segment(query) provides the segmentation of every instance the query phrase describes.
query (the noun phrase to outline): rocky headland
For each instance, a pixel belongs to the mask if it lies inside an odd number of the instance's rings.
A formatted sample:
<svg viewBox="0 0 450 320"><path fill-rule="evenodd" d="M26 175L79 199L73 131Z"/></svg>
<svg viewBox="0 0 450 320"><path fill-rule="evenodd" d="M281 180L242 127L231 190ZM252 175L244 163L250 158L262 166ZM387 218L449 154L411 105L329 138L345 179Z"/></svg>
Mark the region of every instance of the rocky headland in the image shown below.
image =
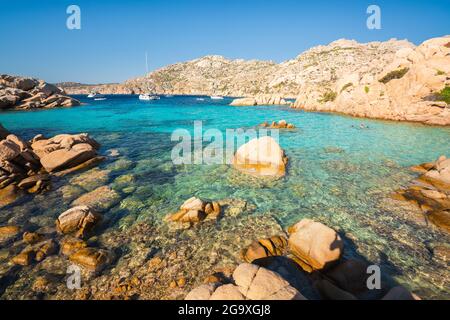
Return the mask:
<svg viewBox="0 0 450 320"><path fill-rule="evenodd" d="M450 36L427 40L417 48L405 47L398 50L388 63L381 63L377 60L372 61L365 66L343 75L333 82L319 90L308 90L300 94L292 107L312 111L325 111L342 113L360 117L402 121L410 121L436 125L450 125L450 119L449 94L450 86ZM367 72L363 69L375 64L382 68L380 73L375 67L371 72Z"/></svg>
<svg viewBox="0 0 450 320"><path fill-rule="evenodd" d="M79 101L68 96L66 94L63 90L54 85L47 83L44 81L31 78L18 77L9 75L0 75L0 110L5 109L25 110L43 108L68 107L81 105Z"/></svg>

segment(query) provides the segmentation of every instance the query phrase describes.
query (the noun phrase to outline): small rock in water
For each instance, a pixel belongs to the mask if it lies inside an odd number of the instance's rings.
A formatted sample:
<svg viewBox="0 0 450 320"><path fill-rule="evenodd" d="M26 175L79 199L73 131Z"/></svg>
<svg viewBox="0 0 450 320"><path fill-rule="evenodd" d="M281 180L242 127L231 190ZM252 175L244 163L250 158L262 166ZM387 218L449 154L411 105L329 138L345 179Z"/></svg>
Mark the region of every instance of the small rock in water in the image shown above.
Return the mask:
<svg viewBox="0 0 450 320"><path fill-rule="evenodd" d="M60 215L56 221L56 225L59 232L66 234L76 232L77 237L81 238L85 237L87 233L91 231L96 224L101 220L101 216L97 213L93 211L90 207L86 206L79 206L68 210Z"/></svg>
<svg viewBox="0 0 450 320"><path fill-rule="evenodd" d="M16 226L1 226L0 229L0 239L5 238L13 237L17 236L20 232L20 227Z"/></svg>
<svg viewBox="0 0 450 320"><path fill-rule="evenodd" d="M109 156L112 157L116 157L120 156L120 152L116 149L111 149L107 151Z"/></svg>
<svg viewBox="0 0 450 320"><path fill-rule="evenodd" d="M74 254L70 255L69 260L78 265L92 272L97 272L101 271L108 265L112 262L112 254L108 251L102 249L90 248L84 248L75 252Z"/></svg>
<svg viewBox="0 0 450 320"><path fill-rule="evenodd" d="M193 224L198 223L206 219L217 219L221 213L221 209L220 205L216 202L206 202L196 197L192 197L186 201L182 204L179 211L175 213L166 216L165 220L167 221L184 223L189 224Z"/></svg>
<svg viewBox="0 0 450 320"><path fill-rule="evenodd" d="M26 232L23 234L23 238L24 242L25 242L29 244L34 244L42 240L43 236L43 235L33 232Z"/></svg>

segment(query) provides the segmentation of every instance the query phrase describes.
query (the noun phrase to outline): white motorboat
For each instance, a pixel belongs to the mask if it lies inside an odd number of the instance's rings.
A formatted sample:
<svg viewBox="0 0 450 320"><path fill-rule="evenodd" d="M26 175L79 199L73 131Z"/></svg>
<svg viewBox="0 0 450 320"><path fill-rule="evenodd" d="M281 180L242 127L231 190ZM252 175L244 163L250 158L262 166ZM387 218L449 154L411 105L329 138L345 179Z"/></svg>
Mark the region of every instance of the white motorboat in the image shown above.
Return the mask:
<svg viewBox="0 0 450 320"><path fill-rule="evenodd" d="M92 92L86 97L89 98L104 98L104 96L96 92Z"/></svg>
<svg viewBox="0 0 450 320"><path fill-rule="evenodd" d="M222 100L225 98L221 96L211 96L209 97L213 100Z"/></svg>
<svg viewBox="0 0 450 320"><path fill-rule="evenodd" d="M203 98L196 98L197 101L205 101L205 99Z"/></svg>
<svg viewBox="0 0 450 320"><path fill-rule="evenodd" d="M93 99L95 100L93 101L103 101L108 99L104 97L98 97Z"/></svg>
<svg viewBox="0 0 450 320"><path fill-rule="evenodd" d="M148 94L140 94L139 96L139 100L148 101L155 100L159 100L160 98L159 96Z"/></svg>

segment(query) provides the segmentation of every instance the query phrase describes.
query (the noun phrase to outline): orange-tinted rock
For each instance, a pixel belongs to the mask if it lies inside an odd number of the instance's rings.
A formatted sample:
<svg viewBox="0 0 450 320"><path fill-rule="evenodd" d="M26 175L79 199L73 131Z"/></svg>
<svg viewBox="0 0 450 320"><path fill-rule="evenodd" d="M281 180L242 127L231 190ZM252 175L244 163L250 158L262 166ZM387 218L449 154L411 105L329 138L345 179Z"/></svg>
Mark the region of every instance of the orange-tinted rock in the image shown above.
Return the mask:
<svg viewBox="0 0 450 320"><path fill-rule="evenodd" d="M247 249L243 250L242 254L245 261L250 263L255 260L272 256L280 256L284 254L288 245L287 240L283 237L276 236L266 239L261 239L252 243Z"/></svg>
<svg viewBox="0 0 450 320"><path fill-rule="evenodd" d="M81 249L86 248L87 246L86 242L80 239L76 238L66 238L61 241L61 253L64 255L69 256Z"/></svg>
<svg viewBox="0 0 450 320"><path fill-rule="evenodd" d="M83 248L74 253L75 254L70 255L69 260L78 265L92 272L97 272L103 270L107 265L111 263L112 258L111 253L105 250L93 248Z"/></svg>
<svg viewBox="0 0 450 320"><path fill-rule="evenodd" d="M330 266L334 263L339 260L343 252L344 245L342 240L336 231L318 222L315 222L309 219L303 219L289 230L292 232L289 238L289 246L291 253L301 262L301 265L305 271L309 272L313 270L322 270Z"/></svg>

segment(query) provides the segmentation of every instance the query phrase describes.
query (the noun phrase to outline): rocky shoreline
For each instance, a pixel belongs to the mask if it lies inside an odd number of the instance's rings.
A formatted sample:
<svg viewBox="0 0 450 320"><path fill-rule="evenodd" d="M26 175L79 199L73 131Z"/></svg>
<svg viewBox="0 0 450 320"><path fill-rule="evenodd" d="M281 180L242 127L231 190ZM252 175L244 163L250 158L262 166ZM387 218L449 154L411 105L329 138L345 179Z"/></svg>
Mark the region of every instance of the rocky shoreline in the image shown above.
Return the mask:
<svg viewBox="0 0 450 320"><path fill-rule="evenodd" d="M109 210L120 201L116 192L104 183L102 171L95 168L69 180L80 185L96 183L83 194L72 194L64 185L59 188L70 203L70 208L38 228L29 223L0 225L0 246L7 249L8 265L2 264L0 270L0 292L3 298L60 299L209 299L354 300L358 299L415 300L420 298L392 279L383 275L381 289L371 291L367 287L368 276L367 269L372 263L363 258L345 255L349 241L344 234L318 221L303 219L285 230L271 215L251 215L257 206L242 199L203 199L194 196L182 203L178 211L163 218L127 224L126 231L106 227L113 217ZM14 158L6 161L16 164L18 156L27 157L31 152L52 180L56 174L92 167L82 165L96 158L99 145L87 135L60 135L49 139L39 136L28 142L21 141L26 147ZM449 160L442 157L435 163L422 165L415 168L423 173L420 192L428 197L425 202L423 196L414 198L429 218L437 212L448 211ZM265 169L270 168L270 177L279 178L279 165L286 165L284 152L279 145L267 150L279 150L253 160L254 167L249 171L246 149L255 150L257 155L273 142L255 140L237 151L235 169L258 179L267 177ZM81 290L69 290L66 285L68 267L73 264L81 268L83 283ZM14 139L7 131L2 129L2 146L11 147ZM429 219L444 231L448 229L448 220ZM448 260L448 248L435 248L435 254ZM411 188L402 193L403 199L411 200L409 194L417 189ZM61 157L52 156L49 164L44 157L55 152L62 153ZM69 161L63 161L64 157L74 155L73 151L81 151ZM23 184L23 179L17 178L8 185ZM124 175L114 181L129 181ZM287 123L280 121L276 125L287 127ZM9 149L1 155L12 155ZM243 172L241 164L247 164ZM92 151L85 156L86 149Z"/></svg>
<svg viewBox="0 0 450 320"><path fill-rule="evenodd" d="M51 182L52 178L64 176L75 171L90 168L97 164L106 158L98 155L97 151L101 146L86 134L70 135L66 134L58 135L52 138L48 139L41 135L38 135L28 142L21 139L15 135L10 133L0 125L0 207L5 207L12 204L25 194L35 194L51 190Z"/></svg>
<svg viewBox="0 0 450 320"><path fill-rule="evenodd" d="M66 107L79 106L80 102L77 100L67 96L63 90L53 85L37 79L12 76L8 75L0 75L0 110L6 109L21 110L26 110L44 108Z"/></svg>
<svg viewBox="0 0 450 320"><path fill-rule="evenodd" d="M309 111L335 112L360 117L387 120L418 122L431 125L450 125L450 112L449 101L440 93L449 90L450 84L450 36L437 38L426 41L415 49L409 48L404 48L396 52L395 57L392 62L385 67L383 71L371 77L361 79L359 74L349 74L326 92L322 91L308 92L300 95L291 107Z"/></svg>

